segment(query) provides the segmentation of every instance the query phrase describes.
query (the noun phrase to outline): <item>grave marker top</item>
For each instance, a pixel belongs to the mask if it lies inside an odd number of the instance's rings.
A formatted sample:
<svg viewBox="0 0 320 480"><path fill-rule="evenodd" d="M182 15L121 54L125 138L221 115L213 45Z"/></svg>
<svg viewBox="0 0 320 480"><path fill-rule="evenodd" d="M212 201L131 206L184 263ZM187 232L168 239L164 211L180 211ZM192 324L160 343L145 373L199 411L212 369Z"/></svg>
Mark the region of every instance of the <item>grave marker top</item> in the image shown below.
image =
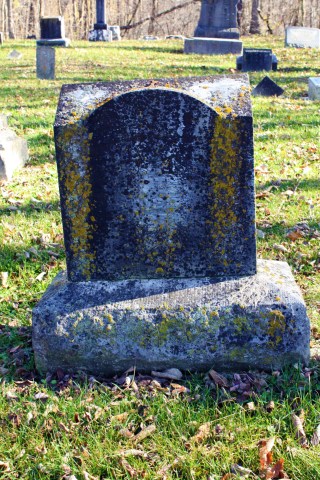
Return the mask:
<svg viewBox="0 0 320 480"><path fill-rule="evenodd" d="M68 276L71 281L132 279L137 278L215 277L253 274L256 270L254 215L254 198L252 120L248 79L246 75L157 80L153 81L138 80L129 82L65 85L62 89L55 122L55 135L61 202L67 258Z"/></svg>
<svg viewBox="0 0 320 480"><path fill-rule="evenodd" d="M199 22L194 34L195 37L220 38L230 38L239 39L240 35L237 25L237 5L240 0L202 0Z"/></svg>

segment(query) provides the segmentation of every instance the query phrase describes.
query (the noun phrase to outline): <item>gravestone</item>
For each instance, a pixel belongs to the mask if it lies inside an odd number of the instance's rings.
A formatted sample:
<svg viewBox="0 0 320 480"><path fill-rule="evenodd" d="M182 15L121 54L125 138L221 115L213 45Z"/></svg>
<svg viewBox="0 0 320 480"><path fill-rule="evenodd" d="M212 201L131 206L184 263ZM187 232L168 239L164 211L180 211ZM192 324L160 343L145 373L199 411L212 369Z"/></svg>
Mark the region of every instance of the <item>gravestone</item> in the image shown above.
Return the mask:
<svg viewBox="0 0 320 480"><path fill-rule="evenodd" d="M42 79L55 79L55 48L48 46L37 46L36 55L36 64L37 78Z"/></svg>
<svg viewBox="0 0 320 480"><path fill-rule="evenodd" d="M117 36L119 33L119 38L114 38L115 40L120 39L120 26L118 31L116 30L112 31L107 25L105 15L105 0L96 0L96 22L94 25L94 29L89 32L88 41L102 41L109 42L113 40L113 36Z"/></svg>
<svg viewBox="0 0 320 480"><path fill-rule="evenodd" d="M284 92L285 91L272 80L267 76L266 75L252 91L252 96L264 96L268 97L273 96L279 96L283 94Z"/></svg>
<svg viewBox="0 0 320 480"><path fill-rule="evenodd" d="M239 54L242 50L242 43L239 39L240 36L237 24L237 5L239 0L202 0L199 21L194 34L194 38L186 39L184 46L184 53L192 53L212 55L234 53ZM218 40L223 38L223 42Z"/></svg>
<svg viewBox="0 0 320 480"><path fill-rule="evenodd" d="M286 263L267 261L256 261L254 214L253 132L249 82L246 75L222 76L90 84L66 85L62 88L54 127L62 214L67 261L67 274L59 274L33 312L33 344L37 368L43 373L61 368L65 371L84 370L95 375L109 376L135 365L141 371L173 367L201 371L212 367L223 368L247 367L278 368L288 363L309 360L309 324L301 294Z"/></svg>
<svg viewBox="0 0 320 480"><path fill-rule="evenodd" d="M110 30L112 34L112 40L115 41L120 41L121 39L121 35L120 26L116 25L108 25L108 30Z"/></svg>
<svg viewBox="0 0 320 480"><path fill-rule="evenodd" d="M7 57L8 59L17 60L21 58L22 58L22 53L16 50L12 50L11 53L10 51Z"/></svg>
<svg viewBox="0 0 320 480"><path fill-rule="evenodd" d="M26 140L18 137L14 131L8 127L7 115L0 115L0 179L3 180L10 181L15 170L23 166L28 159L28 149Z"/></svg>
<svg viewBox="0 0 320 480"><path fill-rule="evenodd" d="M56 17L42 17L40 20L40 34L41 38L36 42L38 46L59 46L68 47L70 44L70 40L65 37L65 33L64 18L60 16Z"/></svg>
<svg viewBox="0 0 320 480"><path fill-rule="evenodd" d="M320 100L320 77L310 77L308 80L308 96L310 100Z"/></svg>
<svg viewBox="0 0 320 480"><path fill-rule="evenodd" d="M4 44L3 43L3 32L0 32L0 45Z"/></svg>
<svg viewBox="0 0 320 480"><path fill-rule="evenodd" d="M238 57L236 63L237 69L244 72L255 71L266 71L277 70L277 66L278 62L276 56L273 54L271 49L243 48L243 55Z"/></svg>
<svg viewBox="0 0 320 480"><path fill-rule="evenodd" d="M300 27L294 27L290 26L285 29L285 46L301 48L320 48L320 29L316 28Z"/></svg>

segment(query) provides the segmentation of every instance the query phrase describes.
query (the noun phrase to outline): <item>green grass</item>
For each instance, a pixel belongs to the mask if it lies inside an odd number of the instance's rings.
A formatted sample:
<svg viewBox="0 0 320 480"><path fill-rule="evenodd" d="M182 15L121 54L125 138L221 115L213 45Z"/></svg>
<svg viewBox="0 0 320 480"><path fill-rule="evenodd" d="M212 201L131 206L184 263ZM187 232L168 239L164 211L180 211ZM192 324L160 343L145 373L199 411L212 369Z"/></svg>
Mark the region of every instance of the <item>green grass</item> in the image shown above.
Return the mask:
<svg viewBox="0 0 320 480"><path fill-rule="evenodd" d="M30 338L31 311L57 273L65 266L52 128L61 84L69 83L234 73L236 57L231 55L218 57L183 55L181 41L140 42L134 41L106 44L75 42L70 49L56 49L56 81L42 81L35 79L35 42L6 42L0 49L0 113L10 114L10 126L28 140L30 159L26 167L15 174L12 182L1 185L0 212L0 272L8 272L7 286L0 287L0 428L0 479L59 479L74 475L78 479L95 478L116 479L141 478L222 479L234 463L250 469L259 476L259 440L275 436L274 462L284 457L284 469L292 480L315 480L320 478L319 446L302 447L295 435L291 414L305 411L305 430L309 441L320 420L320 371L317 357L320 322L320 199L319 176L320 142L320 103L307 100L307 78L320 75L319 50L283 49L283 39L265 37L243 38L245 46L271 47L279 59L279 70L269 75L286 91L282 97L269 99L253 97L257 202L257 226L262 238L258 238L258 257L288 261L303 292L314 333L311 373L298 367L264 376L265 384L248 388L247 395L229 388L216 388L201 375L186 375L182 383L191 390L177 396L168 382L161 386L136 378L136 385L126 387L95 383L79 374L70 380L61 374L44 380L35 375ZM149 425L155 425L155 432L137 445L123 435L122 429L135 434ZM210 433L198 443L191 439L205 422L210 422ZM14 48L24 54L20 60L8 60L7 55ZM287 234L298 225L304 236L292 240ZM266 74L250 73L251 85L255 86ZM140 455L125 456L123 452L133 448L140 450ZM269 414L265 407L271 399L275 402L275 407ZM255 411L250 411L246 406L249 401L254 401ZM40 391L48 398L40 399L34 396ZM274 245L282 245L286 251L279 250ZM229 375L230 386L236 381Z"/></svg>

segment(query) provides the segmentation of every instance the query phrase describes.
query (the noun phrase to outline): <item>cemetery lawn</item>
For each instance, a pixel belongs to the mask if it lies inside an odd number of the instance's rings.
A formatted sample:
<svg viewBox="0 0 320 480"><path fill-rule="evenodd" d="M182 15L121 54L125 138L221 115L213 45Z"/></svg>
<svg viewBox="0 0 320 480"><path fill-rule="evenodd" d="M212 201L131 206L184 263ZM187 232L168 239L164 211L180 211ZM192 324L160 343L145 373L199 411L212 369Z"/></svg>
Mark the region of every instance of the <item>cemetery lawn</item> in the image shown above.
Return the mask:
<svg viewBox="0 0 320 480"><path fill-rule="evenodd" d="M320 76L319 50L283 48L283 39L270 37L243 37L244 46L272 48L279 60L279 70L269 74L286 92L279 98L253 98L256 177L257 239L259 258L288 261L303 292L312 326L312 361L308 368L297 365L284 371L271 372L228 372L222 377L184 374L183 379L173 381L144 377L137 372L105 382L86 377L80 372L71 378L58 371L56 375L40 379L34 368L31 344L31 311L57 273L65 267L52 127L61 84L70 83L235 73L235 55L214 57L182 54L182 41L173 41L104 43L74 42L69 49L56 49L56 80L36 80L35 46L33 41L8 41L0 47L0 113L8 114L10 127L28 140L30 159L26 166L15 174L11 182L1 184L0 211L0 479L178 479L225 480L234 478L312 480L320 478L320 365L320 194L319 177L320 143L320 103L307 99L308 77ZM261 72L249 74L254 87L266 74ZM13 48L24 54L20 59L11 60L6 57Z"/></svg>

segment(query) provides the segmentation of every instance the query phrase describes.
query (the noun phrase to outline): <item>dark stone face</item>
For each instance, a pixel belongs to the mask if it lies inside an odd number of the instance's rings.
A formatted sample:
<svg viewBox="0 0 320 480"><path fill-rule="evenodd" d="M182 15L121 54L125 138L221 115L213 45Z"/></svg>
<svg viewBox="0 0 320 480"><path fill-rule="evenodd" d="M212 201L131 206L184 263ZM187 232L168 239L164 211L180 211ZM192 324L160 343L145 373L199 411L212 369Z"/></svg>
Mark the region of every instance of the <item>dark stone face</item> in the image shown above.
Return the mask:
<svg viewBox="0 0 320 480"><path fill-rule="evenodd" d="M267 76L261 80L261 82L253 89L252 94L254 96L267 96L265 97L274 96L279 96L283 94L284 92L285 91L272 80Z"/></svg>
<svg viewBox="0 0 320 480"><path fill-rule="evenodd" d="M272 49L243 49L243 62L242 71L246 72L247 71L271 71L272 67Z"/></svg>
<svg viewBox="0 0 320 480"><path fill-rule="evenodd" d="M47 18L45 17L40 19L40 23L41 37L43 39L55 39L62 38L65 36L64 31L64 25L63 18L61 17L57 17Z"/></svg>
<svg viewBox="0 0 320 480"><path fill-rule="evenodd" d="M57 157L69 279L74 281L135 279L211 277L253 274L256 266L254 228L254 206L252 136L252 119L249 115L239 118L231 107L225 114L220 107L214 108L181 90L154 88L137 90L133 89L108 98L75 125L56 125ZM75 92L85 99L87 93Z"/></svg>

